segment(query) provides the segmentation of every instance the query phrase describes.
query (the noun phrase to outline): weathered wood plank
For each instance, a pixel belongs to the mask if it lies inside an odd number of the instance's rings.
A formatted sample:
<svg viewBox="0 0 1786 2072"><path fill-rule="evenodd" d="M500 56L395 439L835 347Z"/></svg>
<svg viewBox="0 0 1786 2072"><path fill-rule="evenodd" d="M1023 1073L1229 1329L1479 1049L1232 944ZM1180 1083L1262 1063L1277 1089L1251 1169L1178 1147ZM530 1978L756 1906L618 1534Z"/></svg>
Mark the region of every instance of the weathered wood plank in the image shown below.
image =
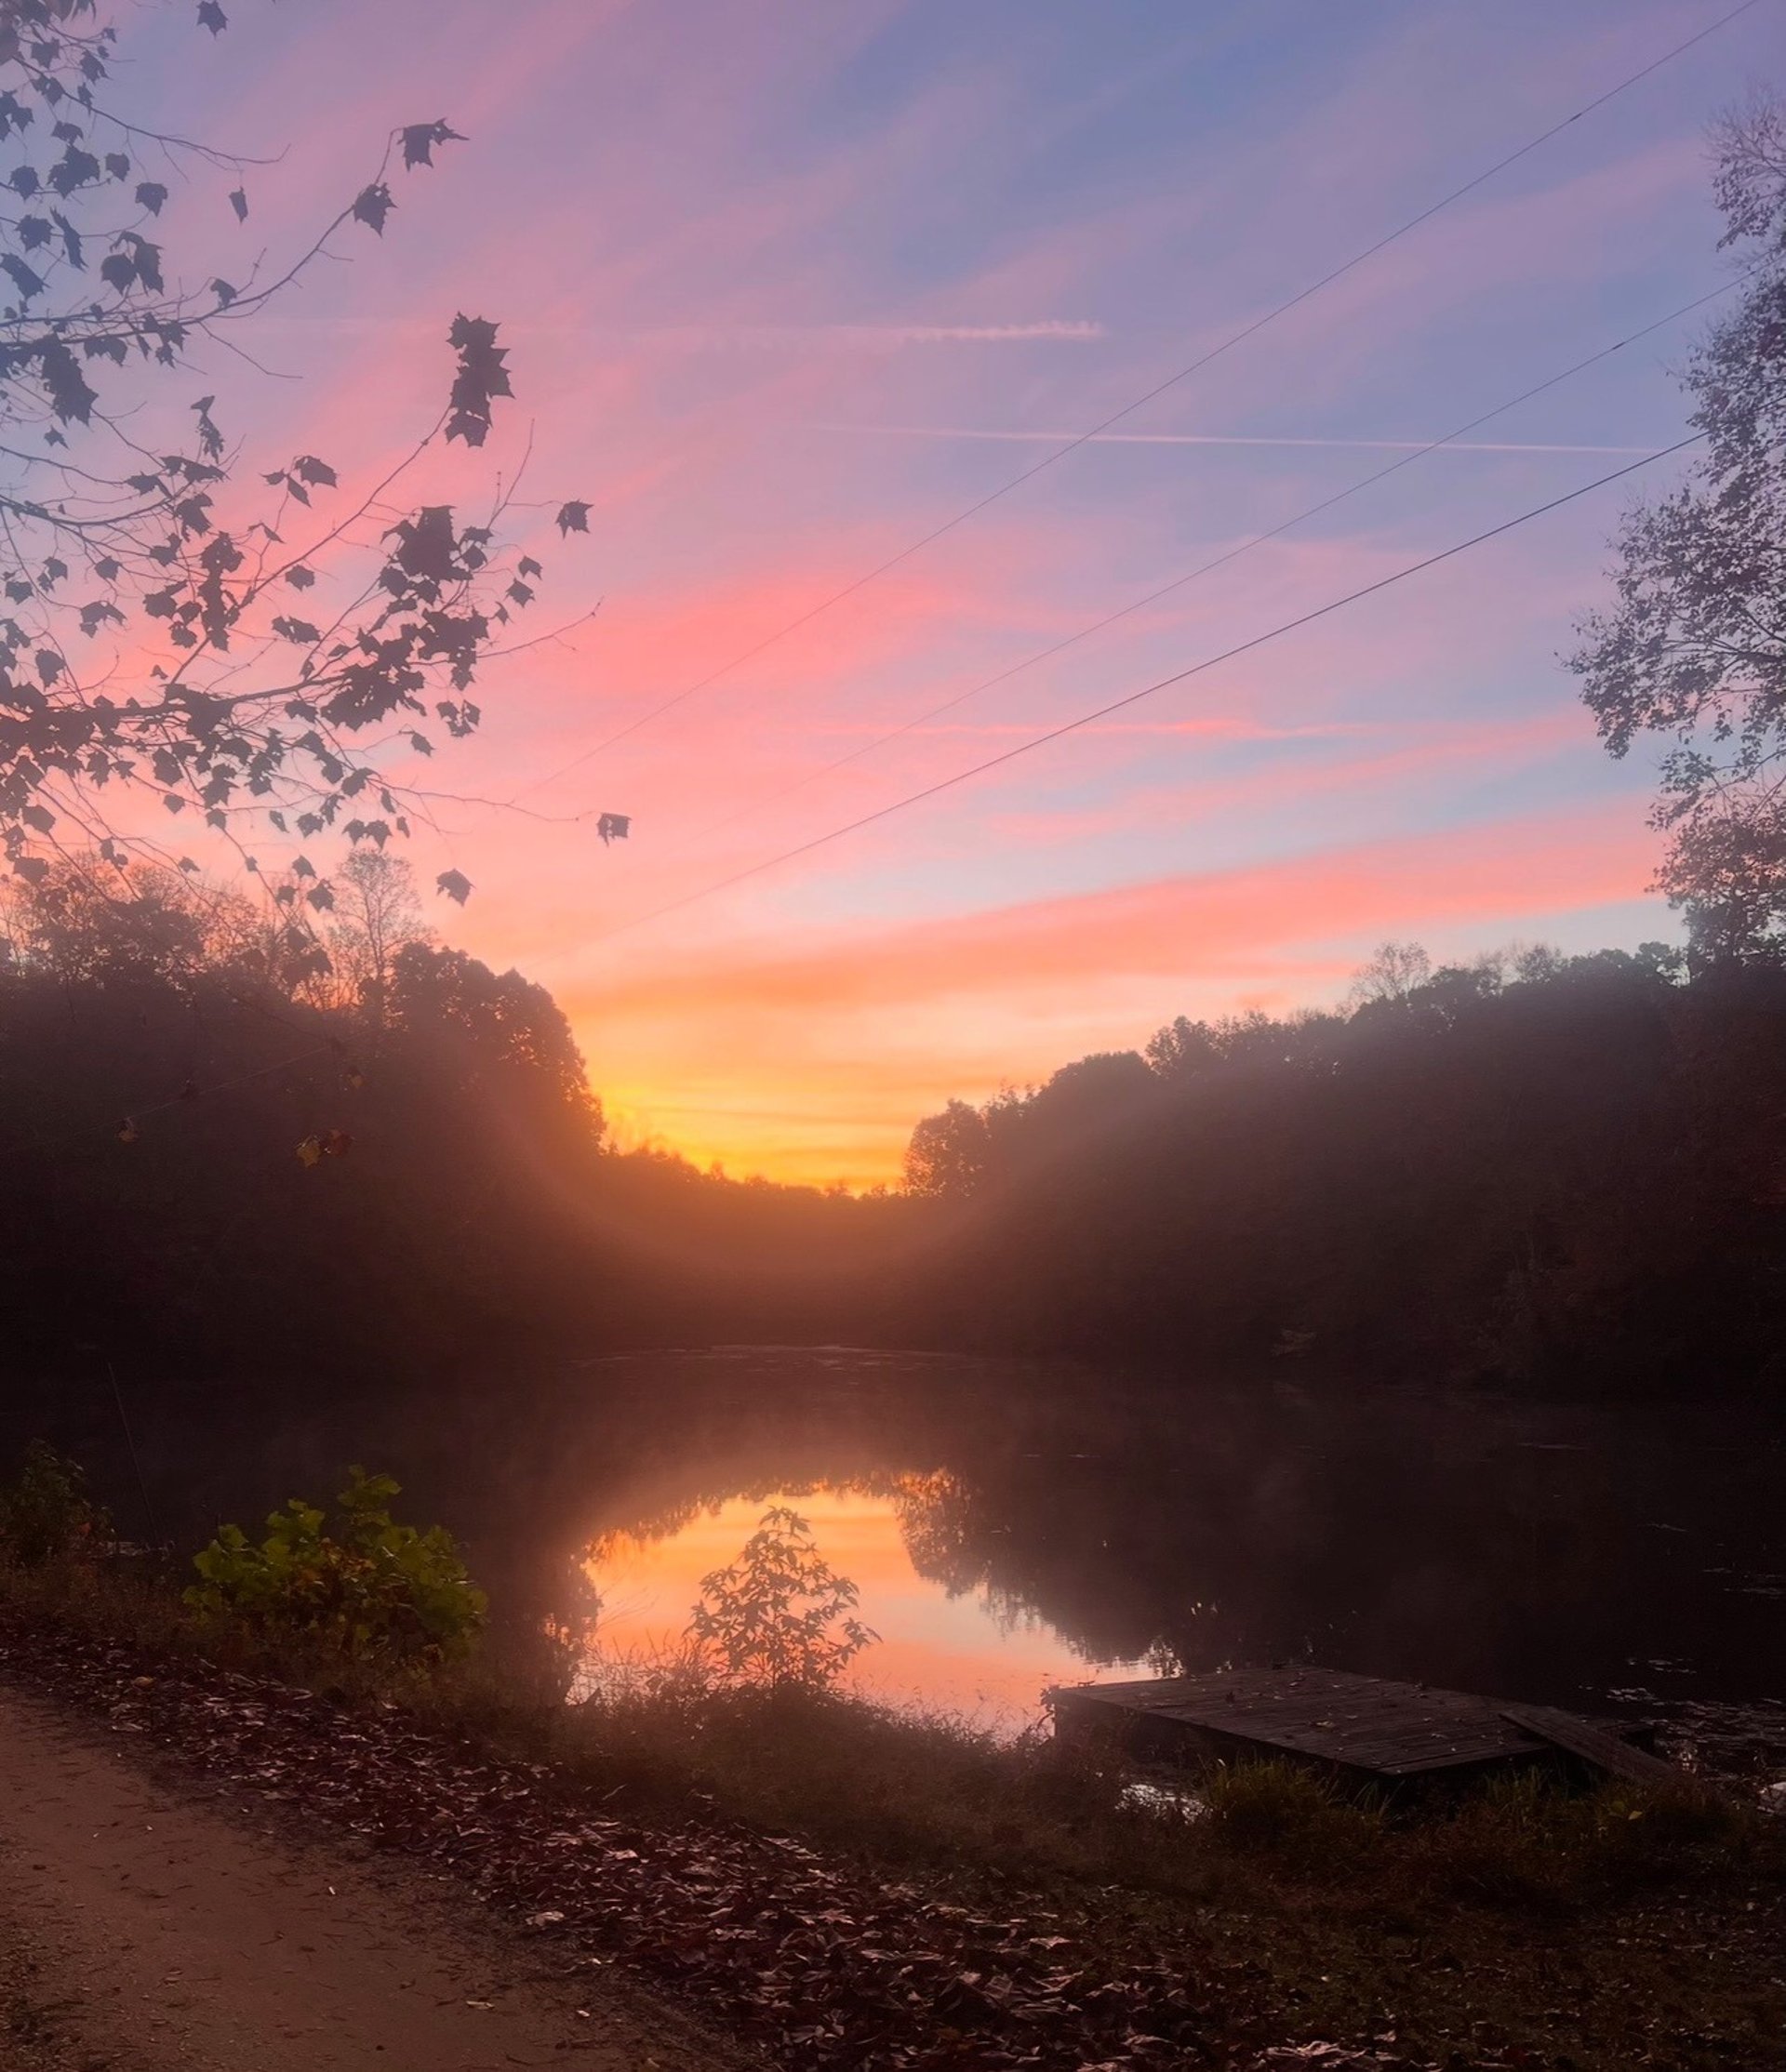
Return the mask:
<svg viewBox="0 0 1786 2072"><path fill-rule="evenodd" d="M1670 1763L1623 1741L1575 1715L1549 1707L1504 1703L1499 1708L1502 1716L1513 1724L1612 1774L1634 1783L1681 1782L1682 1773Z"/></svg>
<svg viewBox="0 0 1786 2072"><path fill-rule="evenodd" d="M1184 1753L1250 1749L1395 1780L1532 1760L1560 1747L1628 1776L1649 1758L1627 1747L1616 1727L1544 1708L1511 1707L1483 1696L1309 1667L1272 1670L1232 1670L1193 1677L1062 1688L1053 1694L1063 1722L1141 1734L1151 1753L1164 1754L1180 1735ZM1594 1755L1586 1755L1583 1736L1593 1736ZM1542 1730L1524 1716L1546 1720Z"/></svg>

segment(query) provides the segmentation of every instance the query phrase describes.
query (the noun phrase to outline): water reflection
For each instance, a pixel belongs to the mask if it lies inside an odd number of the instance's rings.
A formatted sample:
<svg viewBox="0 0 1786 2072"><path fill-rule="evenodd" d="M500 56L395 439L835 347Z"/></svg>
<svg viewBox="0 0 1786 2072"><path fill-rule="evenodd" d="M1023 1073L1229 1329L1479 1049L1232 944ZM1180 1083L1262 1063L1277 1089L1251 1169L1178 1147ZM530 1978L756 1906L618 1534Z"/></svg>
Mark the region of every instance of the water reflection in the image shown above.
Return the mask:
<svg viewBox="0 0 1786 2072"><path fill-rule="evenodd" d="M768 1507L785 1506L807 1520L824 1560L860 1589L858 1614L879 1637L846 1671L846 1687L884 1702L946 1711L1006 1730L1036 1718L1041 1693L1050 1683L1082 1679L1111 1665L1058 1629L1041 1614L980 1574L978 1562L963 1560L963 1527L972 1498L954 1474L937 1471L781 1488L673 1513L646 1528L609 1530L591 1544L584 1567L599 1600L593 1640L605 1663L661 1662L676 1653L705 1575L733 1561Z"/></svg>
<svg viewBox="0 0 1786 2072"><path fill-rule="evenodd" d="M862 1679L946 1705L1026 1706L1043 1681L1164 1655L1199 1668L1293 1659L1565 1705L1786 1702L1786 1455L1776 1414L1722 1404L1547 1403L1452 1389L1390 1388L1285 1370L1247 1377L825 1350L743 1349L605 1358L565 1372L480 1376L474 1385L310 1403L245 1386L225 1426L214 1393L132 1398L132 1419L162 1525L193 1543L223 1518L256 1518L294 1492L328 1492L351 1459L393 1470L406 1485L403 1514L447 1522L510 1618L571 1617L593 1548L608 1637L650 1641L685 1624L702 1574L735 1557L760 1512L780 1496L813 1519L823 1555L864 1586L864 1616L889 1639L860 1663ZM88 1396L63 1399L55 1428L128 1524L139 1498L103 1376ZM18 1397L0 1407L17 1432L34 1416Z"/></svg>
<svg viewBox="0 0 1786 2072"><path fill-rule="evenodd" d="M1108 1665L1180 1661L1188 1669L1298 1658L1554 1703L1684 1710L1702 1703L1786 1701L1786 1454L1767 1413L1676 1404L1550 1404L1488 1395L1261 1378L1231 1384L1065 1367L744 1352L606 1363L602 1380L623 1429L634 1387L675 1434L596 1503L663 1585L659 1610L617 1601L614 1619L684 1621L705 1569L731 1559L761 1508L780 1494L814 1518L824 1554L862 1584L867 1621L898 1637L895 1649L862 1658L860 1677L943 1704L1027 1705L1039 1684Z"/></svg>

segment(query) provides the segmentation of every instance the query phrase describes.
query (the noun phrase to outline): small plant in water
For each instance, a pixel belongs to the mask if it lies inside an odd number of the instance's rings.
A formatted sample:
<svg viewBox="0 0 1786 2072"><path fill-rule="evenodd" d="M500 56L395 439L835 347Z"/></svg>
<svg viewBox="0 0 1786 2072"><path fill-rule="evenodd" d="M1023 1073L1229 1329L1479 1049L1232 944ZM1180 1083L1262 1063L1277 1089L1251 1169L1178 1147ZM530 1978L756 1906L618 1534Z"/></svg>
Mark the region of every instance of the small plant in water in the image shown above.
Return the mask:
<svg viewBox="0 0 1786 2072"><path fill-rule="evenodd" d="M59 1455L43 1441L33 1441L27 1449L19 1477L0 1493L0 1556L20 1566L35 1568L89 1554L113 1539L110 1515L87 1495L84 1474L78 1465Z"/></svg>
<svg viewBox="0 0 1786 2072"><path fill-rule="evenodd" d="M704 1577L687 1632L701 1656L725 1677L737 1683L773 1690L823 1691L833 1686L853 1657L880 1638L852 1614L860 1596L856 1584L833 1572L816 1548L808 1522L786 1507L768 1509L735 1563Z"/></svg>
<svg viewBox="0 0 1786 2072"><path fill-rule="evenodd" d="M268 1536L257 1545L236 1525L226 1525L194 1561L202 1581L186 1591L186 1602L200 1612L232 1617L258 1632L300 1634L348 1655L384 1654L437 1660L468 1653L484 1622L487 1600L469 1580L455 1541L438 1525L424 1532L393 1521L388 1507L400 1491L395 1481L354 1468L338 1500L339 1517L331 1531L324 1511L297 1498L268 1518Z"/></svg>

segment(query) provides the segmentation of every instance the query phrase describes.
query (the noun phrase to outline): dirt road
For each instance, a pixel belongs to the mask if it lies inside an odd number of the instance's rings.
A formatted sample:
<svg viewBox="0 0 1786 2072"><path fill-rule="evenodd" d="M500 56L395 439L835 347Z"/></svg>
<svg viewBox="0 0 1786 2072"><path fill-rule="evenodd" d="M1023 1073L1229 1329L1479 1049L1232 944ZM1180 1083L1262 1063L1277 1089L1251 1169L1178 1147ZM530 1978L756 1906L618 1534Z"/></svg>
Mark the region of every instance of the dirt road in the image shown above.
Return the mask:
<svg viewBox="0 0 1786 2072"><path fill-rule="evenodd" d="M141 1750L64 1720L38 1702L0 1691L0 2072L505 2072L509 2066L576 2065L595 2072L737 2072L751 2062L610 1968L580 1968L557 1949L508 1935L460 1900L380 1865L376 1869L267 1832L254 1818L156 1781L130 1759Z"/></svg>

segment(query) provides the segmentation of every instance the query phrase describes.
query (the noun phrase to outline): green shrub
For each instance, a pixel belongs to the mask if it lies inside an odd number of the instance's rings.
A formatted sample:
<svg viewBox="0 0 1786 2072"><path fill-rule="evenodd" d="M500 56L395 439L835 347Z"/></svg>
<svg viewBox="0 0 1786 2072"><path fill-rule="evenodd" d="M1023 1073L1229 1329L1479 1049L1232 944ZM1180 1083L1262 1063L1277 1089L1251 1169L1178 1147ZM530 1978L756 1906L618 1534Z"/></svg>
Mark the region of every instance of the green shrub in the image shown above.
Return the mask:
<svg viewBox="0 0 1786 2072"><path fill-rule="evenodd" d="M19 1477L0 1493L0 1556L21 1567L36 1568L89 1555L113 1538L110 1516L87 1495L83 1471L74 1462L62 1458L42 1441L33 1441L26 1451Z"/></svg>
<svg viewBox="0 0 1786 2072"><path fill-rule="evenodd" d="M455 1541L442 1527L423 1531L393 1521L388 1507L400 1486L387 1476L369 1477L356 1466L338 1500L339 1517L331 1533L324 1511L297 1498L269 1517L267 1538L253 1544L238 1526L227 1525L194 1561L202 1581L186 1591L185 1602L201 1613L235 1619L256 1633L302 1635L349 1657L371 1654L438 1660L466 1654L482 1627L487 1600L468 1578Z"/></svg>

